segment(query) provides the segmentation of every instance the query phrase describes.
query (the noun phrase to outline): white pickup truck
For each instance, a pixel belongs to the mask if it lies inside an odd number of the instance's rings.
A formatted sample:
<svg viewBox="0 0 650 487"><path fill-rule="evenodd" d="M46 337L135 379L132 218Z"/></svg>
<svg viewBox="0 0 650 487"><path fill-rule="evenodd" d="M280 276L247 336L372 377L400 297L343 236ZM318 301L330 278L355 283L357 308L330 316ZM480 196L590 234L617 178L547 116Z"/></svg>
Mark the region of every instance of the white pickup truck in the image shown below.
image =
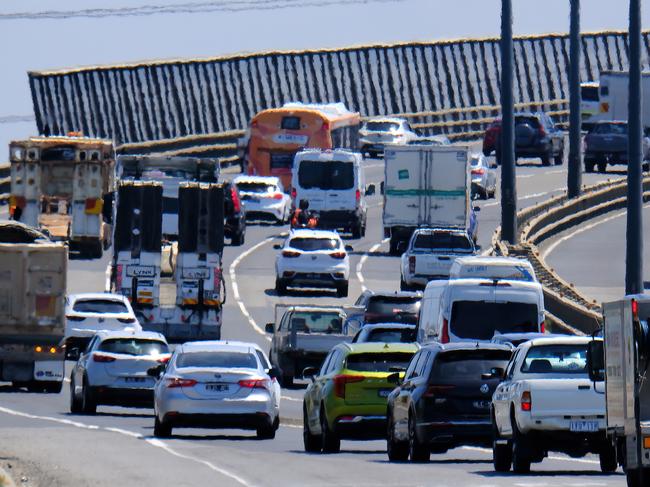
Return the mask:
<svg viewBox="0 0 650 487"><path fill-rule="evenodd" d="M568 336L557 338L539 338L520 344L504 372L504 379L497 388L492 399L492 417L494 432L493 451L494 467L497 472L507 472L512 468L515 473L527 473L532 462L540 462L552 451L562 452L576 458L591 453L599 454L601 471L612 472L618 468L616 449L606 435L604 384L590 381L587 369L587 349L592 337L580 337Z"/></svg>
<svg viewBox="0 0 650 487"><path fill-rule="evenodd" d="M474 255L476 250L473 242L466 230L446 228L422 228L415 231L411 238L406 251L401 258L401 274L400 287L402 291L418 289L423 289L429 281L436 279L445 279L449 277L451 267L456 258Z"/></svg>

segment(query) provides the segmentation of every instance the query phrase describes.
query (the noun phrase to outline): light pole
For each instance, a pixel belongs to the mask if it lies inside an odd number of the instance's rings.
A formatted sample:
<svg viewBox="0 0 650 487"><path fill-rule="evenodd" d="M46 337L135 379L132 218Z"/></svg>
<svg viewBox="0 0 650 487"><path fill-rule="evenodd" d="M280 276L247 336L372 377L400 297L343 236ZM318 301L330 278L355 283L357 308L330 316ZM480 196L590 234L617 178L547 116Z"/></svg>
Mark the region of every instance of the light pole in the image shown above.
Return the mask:
<svg viewBox="0 0 650 487"><path fill-rule="evenodd" d="M580 66L581 62L580 47L580 0L570 0L570 58L569 91L570 96L569 106L570 110L569 131L568 183L568 198L574 198L579 196L581 191L582 168L581 165L581 132L580 95Z"/></svg>

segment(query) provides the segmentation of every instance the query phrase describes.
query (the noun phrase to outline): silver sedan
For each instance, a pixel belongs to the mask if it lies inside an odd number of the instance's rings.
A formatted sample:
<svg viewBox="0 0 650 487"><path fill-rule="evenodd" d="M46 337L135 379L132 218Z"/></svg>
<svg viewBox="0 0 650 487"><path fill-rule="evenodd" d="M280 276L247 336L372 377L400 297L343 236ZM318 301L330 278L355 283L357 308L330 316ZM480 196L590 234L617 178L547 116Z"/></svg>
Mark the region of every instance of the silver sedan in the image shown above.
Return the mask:
<svg viewBox="0 0 650 487"><path fill-rule="evenodd" d="M189 342L177 347L164 371L162 366L152 368L148 373L159 377L154 390L154 412L155 416L154 435L160 437L170 437L173 428L184 427L211 428L235 428L256 430L258 439L273 439L279 423L280 387L276 379L278 372L270 367L267 357L259 347L252 343L217 341Z"/></svg>
<svg viewBox="0 0 650 487"><path fill-rule="evenodd" d="M496 170L491 167L486 157L481 153L473 153L470 158L471 184L471 190L472 198L477 198L486 199L495 197L497 183Z"/></svg>

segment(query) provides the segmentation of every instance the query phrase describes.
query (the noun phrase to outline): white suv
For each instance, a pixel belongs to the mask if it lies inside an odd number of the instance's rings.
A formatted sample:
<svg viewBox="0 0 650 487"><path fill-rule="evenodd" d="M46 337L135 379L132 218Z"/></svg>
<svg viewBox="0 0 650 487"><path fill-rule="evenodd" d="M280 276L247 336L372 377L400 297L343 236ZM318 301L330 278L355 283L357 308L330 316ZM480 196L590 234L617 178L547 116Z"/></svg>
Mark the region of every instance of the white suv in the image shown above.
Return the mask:
<svg viewBox="0 0 650 487"><path fill-rule="evenodd" d="M347 251L352 250L351 246L345 246L338 233L330 231L300 229L291 231L283 245L276 245L275 248L281 250L276 259L276 282L275 286L278 296L286 293L288 287L302 287L335 288L339 297L347 297L350 267Z"/></svg>
<svg viewBox="0 0 650 487"><path fill-rule="evenodd" d="M374 158L383 155L385 144L405 145L412 141L416 140L418 136L412 129L407 120L400 118L383 118L374 118L365 122L359 132L361 152L365 157L367 153L369 157Z"/></svg>

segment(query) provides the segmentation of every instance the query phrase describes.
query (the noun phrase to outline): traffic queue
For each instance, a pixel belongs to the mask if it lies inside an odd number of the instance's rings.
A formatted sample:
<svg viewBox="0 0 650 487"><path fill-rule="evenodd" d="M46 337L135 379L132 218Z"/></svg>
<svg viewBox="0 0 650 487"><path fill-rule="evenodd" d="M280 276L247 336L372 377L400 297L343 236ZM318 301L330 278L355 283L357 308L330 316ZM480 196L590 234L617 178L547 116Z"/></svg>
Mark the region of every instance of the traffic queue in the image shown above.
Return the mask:
<svg viewBox="0 0 650 487"><path fill-rule="evenodd" d="M282 127L295 131L296 111L317 109L306 105L291 105L253 120L249 156L250 173L225 182L214 162L117 158L112 214L105 213L103 222L113 226L113 254L107 272L107 293L69 295L65 309L65 356L76 361L70 376L70 411L74 414L94 414L100 405L153 407L153 435L166 439L178 428L237 428L254 430L259 439L273 439L281 421L281 387L289 387L297 380L307 380L303 401L303 440L306 453L337 453L343 440L385 439L389 461L427 462L431 456L462 445L492 447L495 471L524 473L554 450L576 457L598 453L602 472L613 472L623 460L605 433L605 399L587 372L588 339L547 333L542 287L530 262L518 258L480 256L477 243L479 207L474 206L473 191L494 196L496 181L476 178L491 169L482 156L473 155L468 147L436 141L414 143L407 126L391 118L365 124L362 150L372 157L384 153L384 180L381 184L383 233L391 254L401 258L400 275L393 276L399 291L365 290L354 303L331 305L277 305L274 320L264 328L272 337L269 353L256 344L223 339L225 288L222 258L225 235L235 244L244 243L245 220L269 219L278 225L291 224L282 244L275 244L275 296L300 294L304 289L330 288L340 301L349 298L351 246L343 239L359 239L367 233L367 199L379 190L366 182L362 153L339 147L299 149L288 161L284 152L260 151L262 127L279 118ZM319 109L329 131L336 119L340 128L334 138L349 147L360 120L338 104ZM287 135L280 143L304 144Z"/></svg>

